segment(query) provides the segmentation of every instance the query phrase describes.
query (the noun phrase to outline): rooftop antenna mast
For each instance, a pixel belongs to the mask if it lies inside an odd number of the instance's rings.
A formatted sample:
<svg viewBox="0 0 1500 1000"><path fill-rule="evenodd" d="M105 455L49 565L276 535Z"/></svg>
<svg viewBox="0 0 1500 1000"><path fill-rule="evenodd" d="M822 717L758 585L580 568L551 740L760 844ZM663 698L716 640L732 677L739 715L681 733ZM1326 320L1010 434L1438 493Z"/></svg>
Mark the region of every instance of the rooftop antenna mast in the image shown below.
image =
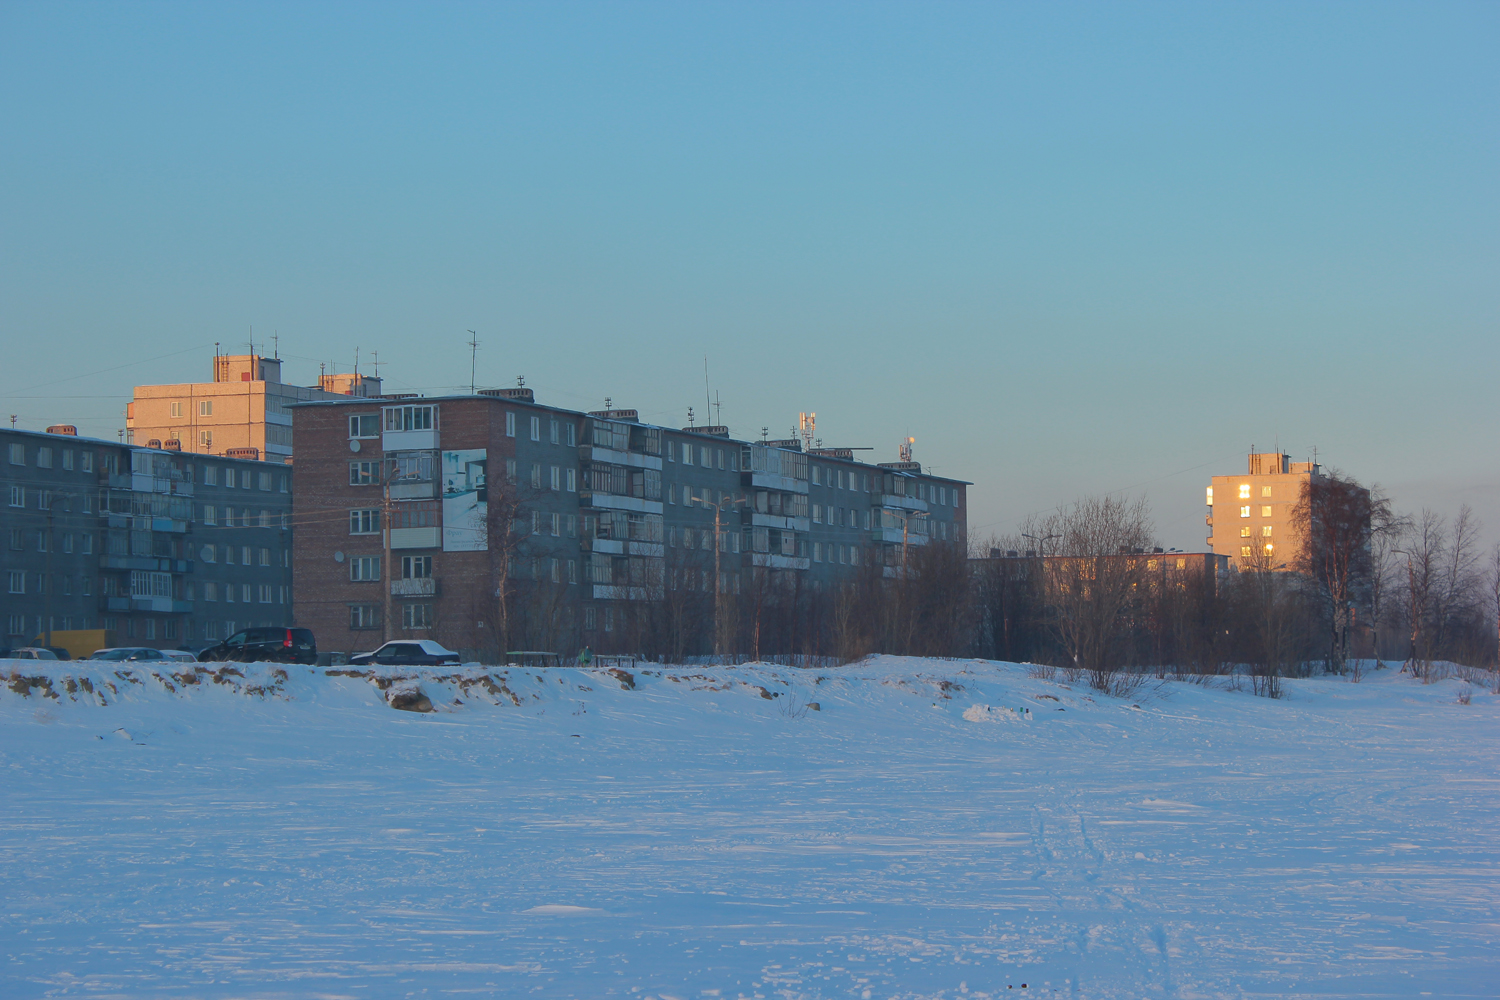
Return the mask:
<svg viewBox="0 0 1500 1000"><path fill-rule="evenodd" d="M691 427L695 426L694 411L692 407L688 407L687 412L687 416Z"/></svg>
<svg viewBox="0 0 1500 1000"><path fill-rule="evenodd" d="M378 360L378 350L374 350L372 353L372 368L374 369L373 378L379 379L378 370L380 362Z"/></svg>
<svg viewBox="0 0 1500 1000"><path fill-rule="evenodd" d="M811 450L815 434L815 412L801 412L799 416L799 432L804 442L804 450Z"/></svg>
<svg viewBox="0 0 1500 1000"><path fill-rule="evenodd" d="M279 330L273 331L273 358L279 361Z"/></svg>
<svg viewBox="0 0 1500 1000"><path fill-rule="evenodd" d="M715 412L715 424L722 427L722 406L719 393L716 389L714 393L715 400L714 404Z"/></svg>
<svg viewBox="0 0 1500 1000"><path fill-rule="evenodd" d="M357 377L359 373L359 359L360 349L357 345L355 352L354 361L354 373Z"/></svg>
<svg viewBox="0 0 1500 1000"><path fill-rule="evenodd" d="M913 448L915 441L915 437L907 437L900 446L899 451L900 461L908 463L913 460Z"/></svg>
<svg viewBox="0 0 1500 1000"><path fill-rule="evenodd" d="M705 380L705 413L711 412L712 406L709 389L709 378L708 357L706 354L704 358Z"/></svg>
<svg viewBox="0 0 1500 1000"><path fill-rule="evenodd" d="M467 331L471 334L471 340L468 342L471 347L471 394L475 394L476 384L477 348L478 346L477 335L473 329Z"/></svg>

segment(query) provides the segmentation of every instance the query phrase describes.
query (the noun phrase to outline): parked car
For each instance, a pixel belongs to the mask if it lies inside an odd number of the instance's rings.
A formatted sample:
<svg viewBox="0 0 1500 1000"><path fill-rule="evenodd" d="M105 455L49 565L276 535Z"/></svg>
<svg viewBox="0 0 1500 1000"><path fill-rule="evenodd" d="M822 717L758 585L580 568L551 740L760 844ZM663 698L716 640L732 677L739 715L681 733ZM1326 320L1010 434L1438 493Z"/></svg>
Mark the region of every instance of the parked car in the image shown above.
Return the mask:
<svg viewBox="0 0 1500 1000"><path fill-rule="evenodd" d="M166 661L167 659L160 650L148 647L114 647L94 651L89 658L93 660L116 661Z"/></svg>
<svg viewBox="0 0 1500 1000"><path fill-rule="evenodd" d="M53 653L56 659L65 661L73 659L71 654L67 648L53 646L55 647L44 647Z"/></svg>
<svg viewBox="0 0 1500 1000"><path fill-rule="evenodd" d="M22 647L10 651L9 657L14 659L33 660L56 660L60 658L50 649L42 647Z"/></svg>
<svg viewBox="0 0 1500 1000"><path fill-rule="evenodd" d="M460 662L459 654L447 649L435 640L396 640L388 642L372 652L352 656L348 662L352 665L423 665L456 664Z"/></svg>
<svg viewBox="0 0 1500 1000"><path fill-rule="evenodd" d="M160 650L164 657L170 660L180 662L199 662L197 656L189 650L177 649Z"/></svg>
<svg viewBox="0 0 1500 1000"><path fill-rule="evenodd" d="M317 650L313 633L307 628L259 627L246 629L236 633L217 645L201 651L198 658L203 661L271 662L314 664L317 659Z"/></svg>

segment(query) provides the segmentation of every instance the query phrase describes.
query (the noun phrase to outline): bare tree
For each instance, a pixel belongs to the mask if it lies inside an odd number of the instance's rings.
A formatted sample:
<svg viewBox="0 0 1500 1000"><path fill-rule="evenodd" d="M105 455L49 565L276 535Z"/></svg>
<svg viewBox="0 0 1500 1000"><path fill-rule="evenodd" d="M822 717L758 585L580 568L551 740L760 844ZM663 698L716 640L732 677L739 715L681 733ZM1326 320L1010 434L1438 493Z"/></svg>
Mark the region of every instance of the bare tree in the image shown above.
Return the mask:
<svg viewBox="0 0 1500 1000"><path fill-rule="evenodd" d="M1049 561L1045 573L1045 591L1057 636L1073 666L1088 672L1092 687L1109 692L1127 653L1124 641L1129 613L1143 579L1144 560L1119 557L1144 551L1154 543L1147 502L1106 496L1084 498L1042 523L1046 533L1059 536L1058 557Z"/></svg>
<svg viewBox="0 0 1500 1000"><path fill-rule="evenodd" d="M1299 500L1292 512L1292 524L1302 543L1296 569L1315 583L1323 600L1329 642L1326 663L1330 672L1343 673L1348 656L1348 642L1357 604L1367 600L1371 570L1370 561L1372 533L1390 522L1390 502L1378 491L1370 491L1354 480L1335 472L1304 482Z"/></svg>

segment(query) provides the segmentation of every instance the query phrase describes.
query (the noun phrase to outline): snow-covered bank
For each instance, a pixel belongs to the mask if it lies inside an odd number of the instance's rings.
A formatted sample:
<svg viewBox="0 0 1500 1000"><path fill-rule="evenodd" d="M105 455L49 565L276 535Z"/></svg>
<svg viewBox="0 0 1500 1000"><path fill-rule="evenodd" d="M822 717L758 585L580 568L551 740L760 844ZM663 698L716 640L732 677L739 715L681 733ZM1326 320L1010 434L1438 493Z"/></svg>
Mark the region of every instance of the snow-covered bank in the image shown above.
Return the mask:
<svg viewBox="0 0 1500 1000"><path fill-rule="evenodd" d="M1290 681L1283 702L1192 684L1168 684L1125 703L1029 676L1015 665L883 658L832 671L764 667L344 672L261 665L118 671L105 664L0 661L0 727L4 996L395 996L452 991L554 997L955 997L1038 991L1070 996L1494 996L1500 977L1500 806L1495 697L1477 690L1460 706L1461 681L1423 685L1385 670L1356 685L1337 680Z"/></svg>

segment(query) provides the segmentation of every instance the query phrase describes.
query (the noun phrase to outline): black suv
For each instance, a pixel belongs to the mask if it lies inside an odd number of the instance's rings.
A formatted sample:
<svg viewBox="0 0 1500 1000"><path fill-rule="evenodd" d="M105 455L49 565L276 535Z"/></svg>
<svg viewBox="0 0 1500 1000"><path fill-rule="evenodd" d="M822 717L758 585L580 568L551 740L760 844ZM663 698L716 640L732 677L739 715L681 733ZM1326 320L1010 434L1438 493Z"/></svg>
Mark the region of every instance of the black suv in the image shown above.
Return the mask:
<svg viewBox="0 0 1500 1000"><path fill-rule="evenodd" d="M306 628L260 627L242 630L215 646L207 648L198 655L202 661L278 662L314 664L317 658L317 650L313 633Z"/></svg>

